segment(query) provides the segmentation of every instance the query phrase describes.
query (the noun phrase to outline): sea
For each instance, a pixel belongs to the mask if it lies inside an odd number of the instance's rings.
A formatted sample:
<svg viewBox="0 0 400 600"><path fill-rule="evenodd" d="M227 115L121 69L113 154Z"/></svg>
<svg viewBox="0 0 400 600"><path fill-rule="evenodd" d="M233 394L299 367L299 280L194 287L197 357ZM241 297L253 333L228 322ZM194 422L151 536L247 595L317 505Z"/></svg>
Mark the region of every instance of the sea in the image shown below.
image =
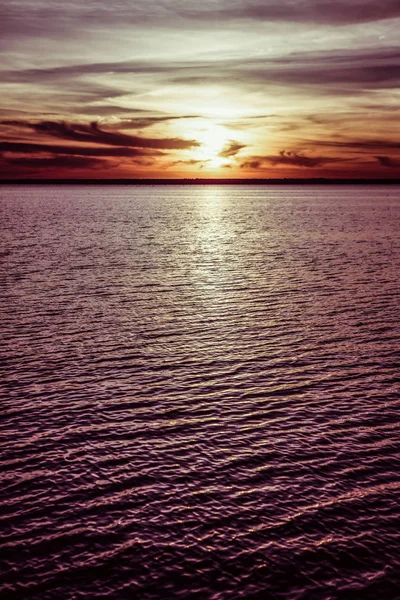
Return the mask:
<svg viewBox="0 0 400 600"><path fill-rule="evenodd" d="M174 600L396 600L400 599L400 189L394 185L248 185L69 185L3 185L0 189L0 298L1 320L0 373L0 597L9 599L66 600L91 599Z"/></svg>

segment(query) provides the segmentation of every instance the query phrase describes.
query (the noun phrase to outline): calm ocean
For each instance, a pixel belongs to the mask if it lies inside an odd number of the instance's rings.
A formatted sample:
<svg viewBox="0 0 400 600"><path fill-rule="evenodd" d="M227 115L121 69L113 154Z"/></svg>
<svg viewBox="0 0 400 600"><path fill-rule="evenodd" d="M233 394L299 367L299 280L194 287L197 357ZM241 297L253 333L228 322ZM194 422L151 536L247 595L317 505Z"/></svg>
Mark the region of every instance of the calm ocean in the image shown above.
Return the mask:
<svg viewBox="0 0 400 600"><path fill-rule="evenodd" d="M0 415L0 597L21 599L248 600L400 599L400 186L42 186L1 186L0 191L1 362Z"/></svg>

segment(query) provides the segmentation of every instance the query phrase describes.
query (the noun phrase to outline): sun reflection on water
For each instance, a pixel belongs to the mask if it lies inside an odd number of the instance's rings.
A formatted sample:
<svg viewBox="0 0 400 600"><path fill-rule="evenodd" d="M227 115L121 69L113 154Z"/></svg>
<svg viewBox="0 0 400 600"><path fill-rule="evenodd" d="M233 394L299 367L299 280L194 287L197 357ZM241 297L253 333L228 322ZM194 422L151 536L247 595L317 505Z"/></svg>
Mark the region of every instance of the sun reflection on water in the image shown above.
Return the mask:
<svg viewBox="0 0 400 600"><path fill-rule="evenodd" d="M193 273L196 287L201 291L202 299L215 308L216 303L226 303L226 291L232 287L233 283L232 256L233 246L232 241L235 236L232 222L230 218L230 193L228 188L210 187L199 188L196 198L198 212L196 225L194 233L193 247L194 251L193 264L194 268Z"/></svg>

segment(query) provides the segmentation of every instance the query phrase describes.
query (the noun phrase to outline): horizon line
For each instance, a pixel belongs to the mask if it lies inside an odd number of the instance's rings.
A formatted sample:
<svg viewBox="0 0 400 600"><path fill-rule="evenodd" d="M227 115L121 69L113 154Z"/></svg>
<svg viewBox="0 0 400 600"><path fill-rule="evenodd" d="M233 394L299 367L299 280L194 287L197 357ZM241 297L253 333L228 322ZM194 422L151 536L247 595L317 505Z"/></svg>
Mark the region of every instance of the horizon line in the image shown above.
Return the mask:
<svg viewBox="0 0 400 600"><path fill-rule="evenodd" d="M381 184L400 185L400 178L324 178L319 178L95 178L44 178L0 179L0 185L37 185L41 184L46 185L291 185L311 185L315 184L330 185L377 185Z"/></svg>

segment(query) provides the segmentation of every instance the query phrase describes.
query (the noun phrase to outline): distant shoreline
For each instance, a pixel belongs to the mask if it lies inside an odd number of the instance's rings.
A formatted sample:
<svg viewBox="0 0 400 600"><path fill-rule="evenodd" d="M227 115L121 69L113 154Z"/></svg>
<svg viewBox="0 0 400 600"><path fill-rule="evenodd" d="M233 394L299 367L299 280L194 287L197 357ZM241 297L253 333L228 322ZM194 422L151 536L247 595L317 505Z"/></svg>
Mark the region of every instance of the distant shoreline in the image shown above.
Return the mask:
<svg viewBox="0 0 400 600"><path fill-rule="evenodd" d="M174 178L172 179L6 179L0 180L0 185L131 185L142 186L175 185L400 185L400 178L386 179L336 179L314 178L296 178L262 179L192 178Z"/></svg>

